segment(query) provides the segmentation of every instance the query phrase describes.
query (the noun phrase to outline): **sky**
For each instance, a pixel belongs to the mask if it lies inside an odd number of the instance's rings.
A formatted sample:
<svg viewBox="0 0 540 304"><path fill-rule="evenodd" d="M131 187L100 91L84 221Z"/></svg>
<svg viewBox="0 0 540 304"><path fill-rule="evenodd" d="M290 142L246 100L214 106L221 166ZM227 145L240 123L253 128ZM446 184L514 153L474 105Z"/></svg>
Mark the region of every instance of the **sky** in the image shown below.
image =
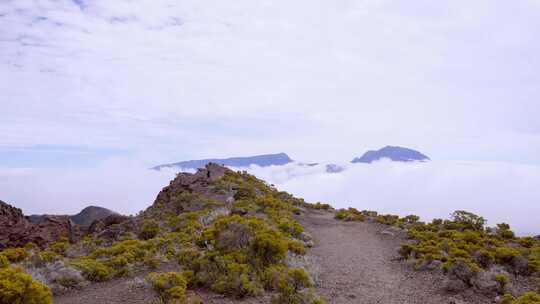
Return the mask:
<svg viewBox="0 0 540 304"><path fill-rule="evenodd" d="M394 144L418 149L443 164L460 162L524 165L535 170L540 163L540 39L540 0L478 1L300 0L296 1L140 0L0 0L0 199L10 200L28 212L74 210L86 196L102 202L130 205L131 198L117 196L129 185L118 184L120 180L152 175L144 170L154 165L190 159L286 152L295 160L310 162L346 162L370 149ZM142 197L149 203L166 178L158 177L144 189L132 197ZM91 195L111 184L110 195ZM63 187L79 194L66 193ZM35 190L24 189L32 184Z"/></svg>

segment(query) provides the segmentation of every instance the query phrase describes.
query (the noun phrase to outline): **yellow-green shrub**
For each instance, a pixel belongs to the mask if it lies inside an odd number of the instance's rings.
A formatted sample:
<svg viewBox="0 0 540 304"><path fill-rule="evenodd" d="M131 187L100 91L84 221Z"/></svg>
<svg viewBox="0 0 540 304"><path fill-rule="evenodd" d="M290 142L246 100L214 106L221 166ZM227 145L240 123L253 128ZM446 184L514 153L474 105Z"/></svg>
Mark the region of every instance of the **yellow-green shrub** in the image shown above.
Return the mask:
<svg viewBox="0 0 540 304"><path fill-rule="evenodd" d="M231 262L224 265L214 283L212 284L211 289L217 293L226 294L235 297L240 298L248 295L253 296L260 294L262 288L258 280L251 278L254 274L251 265Z"/></svg>
<svg viewBox="0 0 540 304"><path fill-rule="evenodd" d="M52 304L52 293L48 287L32 279L30 275L18 268L12 267L0 268L0 304Z"/></svg>
<svg viewBox="0 0 540 304"><path fill-rule="evenodd" d="M22 261L28 257L29 255L27 251L23 248L8 248L0 252L2 254L12 263L17 263Z"/></svg>
<svg viewBox="0 0 540 304"><path fill-rule="evenodd" d="M512 262L512 260L520 255L520 251L519 250L515 248L505 247L498 247L500 248L496 248L494 253L497 263L502 264L508 264Z"/></svg>
<svg viewBox="0 0 540 304"><path fill-rule="evenodd" d="M306 252L307 251L305 247L301 242L294 240L290 240L288 243L288 250L293 253L299 255L304 255Z"/></svg>
<svg viewBox="0 0 540 304"><path fill-rule="evenodd" d="M145 220L142 225L141 231L139 233L139 237L144 240L147 240L156 237L160 231L160 227L156 220L148 219L150 220Z"/></svg>
<svg viewBox="0 0 540 304"><path fill-rule="evenodd" d="M501 289L505 287L509 282L509 280L505 275L501 274L497 274L494 279L495 279L496 282L500 284L499 285Z"/></svg>
<svg viewBox="0 0 540 304"><path fill-rule="evenodd" d="M512 304L540 304L540 295L536 293L532 292L528 292L513 301Z"/></svg>
<svg viewBox="0 0 540 304"><path fill-rule="evenodd" d="M202 254L199 249L198 249L194 247L187 247L189 248L184 248L179 251L177 255L177 259L179 264L182 266L189 267L187 268L192 268L193 264L197 259L201 257Z"/></svg>
<svg viewBox="0 0 540 304"><path fill-rule="evenodd" d="M293 219L283 218L285 219L281 219L279 224L278 227L281 231L289 235L294 237L298 237L304 230L303 226Z"/></svg>
<svg viewBox="0 0 540 304"><path fill-rule="evenodd" d="M376 217L376 221L380 223L392 226L393 225L397 224L399 221L399 217L400 216L387 214L388 215L379 215Z"/></svg>
<svg viewBox="0 0 540 304"><path fill-rule="evenodd" d="M64 255L67 250L69 249L70 245L69 241L65 238L63 238L59 240L51 243L48 246L48 250L54 252L58 254Z"/></svg>
<svg viewBox="0 0 540 304"><path fill-rule="evenodd" d="M110 267L96 260L87 258L83 258L72 261L72 265L77 268L81 270L83 274L88 280L97 282L106 281L110 279L112 275L113 271Z"/></svg>
<svg viewBox="0 0 540 304"><path fill-rule="evenodd" d="M464 229L478 230L482 230L486 222L484 218L463 210L458 210L451 214L452 218L455 225L460 226Z"/></svg>
<svg viewBox="0 0 540 304"><path fill-rule="evenodd" d="M346 209L340 209L336 212L335 217L335 218L339 220L350 221L364 221L365 217L365 215L361 212L354 208L350 208Z"/></svg>
<svg viewBox="0 0 540 304"><path fill-rule="evenodd" d="M267 265L280 262L284 259L288 248L288 243L278 231L272 230L263 230L255 234L251 248L256 259L263 265Z"/></svg>
<svg viewBox="0 0 540 304"><path fill-rule="evenodd" d="M0 255L0 268L5 268L9 266L10 264L9 260L8 259L5 255L1 254Z"/></svg>
<svg viewBox="0 0 540 304"><path fill-rule="evenodd" d="M147 276L147 280L152 286L155 291L167 302L178 302L182 303L185 299L185 293L187 286L187 282L185 278L181 273L173 272L164 272L160 273L151 273Z"/></svg>
<svg viewBox="0 0 540 304"><path fill-rule="evenodd" d="M312 286L311 279L305 270L301 268L291 268L277 275L277 290L279 295L273 299L272 303L287 303L296 304L313 303L321 300L319 299L306 297L307 294L298 293L299 291Z"/></svg>
<svg viewBox="0 0 540 304"><path fill-rule="evenodd" d="M314 204L306 203L305 205L307 208L319 210L329 210L333 208L328 204L319 202L318 202Z"/></svg>

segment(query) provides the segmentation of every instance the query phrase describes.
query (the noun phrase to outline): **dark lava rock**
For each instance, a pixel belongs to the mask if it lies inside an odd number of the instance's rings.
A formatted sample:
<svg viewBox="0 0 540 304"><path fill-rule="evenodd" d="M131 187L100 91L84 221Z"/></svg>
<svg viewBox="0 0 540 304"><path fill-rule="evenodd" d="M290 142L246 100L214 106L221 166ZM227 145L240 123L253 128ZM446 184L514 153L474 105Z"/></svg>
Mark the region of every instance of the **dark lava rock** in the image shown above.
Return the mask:
<svg viewBox="0 0 540 304"><path fill-rule="evenodd" d="M62 216L45 216L41 218L39 223L32 223L28 218L24 216L21 210L0 200L0 249L11 247L21 247L31 242L43 248L49 243L57 240L61 238L66 238L73 242L77 240L81 237L81 232L68 217Z"/></svg>

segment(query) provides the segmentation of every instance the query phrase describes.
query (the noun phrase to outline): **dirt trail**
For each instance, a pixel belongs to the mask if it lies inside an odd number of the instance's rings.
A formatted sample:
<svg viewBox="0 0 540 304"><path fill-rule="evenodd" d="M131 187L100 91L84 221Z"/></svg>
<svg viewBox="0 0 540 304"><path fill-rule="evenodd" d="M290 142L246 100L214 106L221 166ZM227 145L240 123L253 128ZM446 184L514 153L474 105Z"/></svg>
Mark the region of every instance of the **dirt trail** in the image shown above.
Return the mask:
<svg viewBox="0 0 540 304"><path fill-rule="evenodd" d="M435 273L414 271L402 262L396 260L398 249L402 240L398 237L379 234L388 227L374 223L354 222L341 222L333 219L333 214L328 212L309 211L306 215L301 217L300 221L308 232L314 237L315 245L309 252L309 258L317 262L320 269L320 273L316 283L318 292L326 298L329 303L393 304L416 303L420 304L459 303L480 303L477 298L471 302L443 293L442 288L443 275Z"/></svg>

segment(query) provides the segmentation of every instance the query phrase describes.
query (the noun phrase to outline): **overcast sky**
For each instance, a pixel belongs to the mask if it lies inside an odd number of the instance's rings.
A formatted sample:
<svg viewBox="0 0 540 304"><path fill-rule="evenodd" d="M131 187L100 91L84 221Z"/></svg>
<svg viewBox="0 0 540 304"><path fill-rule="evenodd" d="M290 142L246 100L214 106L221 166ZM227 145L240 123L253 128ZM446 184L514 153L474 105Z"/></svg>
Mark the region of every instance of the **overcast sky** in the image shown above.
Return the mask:
<svg viewBox="0 0 540 304"><path fill-rule="evenodd" d="M287 152L295 159L310 161L341 159L349 160L369 149L389 144L415 147L435 159L488 160L540 163L540 38L540 1L412 1L308 0L286 1L114 0L0 0L0 97L2 118L0 122L0 166L13 167L91 165L113 155L136 158L150 165L193 158Z"/></svg>
<svg viewBox="0 0 540 304"><path fill-rule="evenodd" d="M286 0L0 0L0 198L14 203L26 212L74 212L88 203L100 203L128 214L146 207L173 174L157 175L145 169L158 164L190 159L286 152L295 160L310 162L346 162L368 150L395 144L418 149L435 161L412 176L394 173L409 169L350 170L325 188L327 177L316 174L297 179L288 168L276 175L287 177L277 181L285 188L313 200L322 199L341 205L363 202L368 194L382 208L402 195L424 206L434 201L449 204L450 197L489 206L494 200L504 207L498 215L540 202L540 191L533 191L540 177L540 0L486 1ZM419 191L412 194L401 186L407 179ZM368 192L345 191L362 182ZM254 170L261 176L276 179L266 171ZM374 192L389 194L376 198Z"/></svg>

